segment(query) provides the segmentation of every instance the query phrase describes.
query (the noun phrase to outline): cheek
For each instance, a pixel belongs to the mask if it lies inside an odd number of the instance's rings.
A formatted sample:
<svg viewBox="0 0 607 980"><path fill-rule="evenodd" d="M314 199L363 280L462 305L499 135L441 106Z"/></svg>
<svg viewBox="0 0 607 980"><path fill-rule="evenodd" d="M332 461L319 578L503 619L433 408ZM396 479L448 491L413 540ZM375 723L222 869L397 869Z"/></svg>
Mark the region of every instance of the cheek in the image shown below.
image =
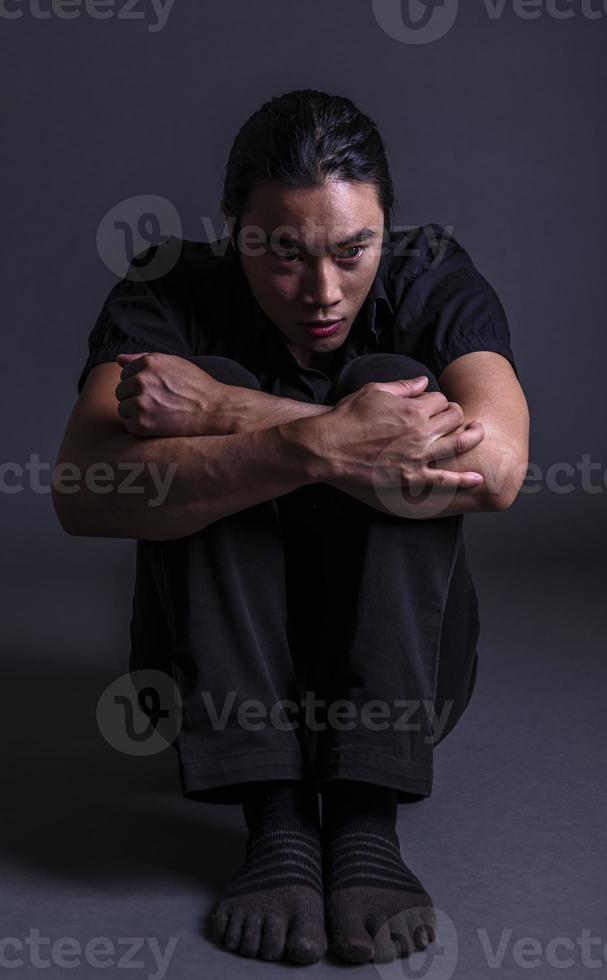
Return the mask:
<svg viewBox="0 0 607 980"><path fill-rule="evenodd" d="M298 292L298 284L295 277L280 277L278 278L270 278L265 281L262 287L264 291L264 296L268 304L278 307L290 304L296 299Z"/></svg>
<svg viewBox="0 0 607 980"><path fill-rule="evenodd" d="M366 275L354 281L351 280L348 289L349 298L351 299L352 303L358 306L364 301L371 287L374 280L374 276L370 277L370 278Z"/></svg>

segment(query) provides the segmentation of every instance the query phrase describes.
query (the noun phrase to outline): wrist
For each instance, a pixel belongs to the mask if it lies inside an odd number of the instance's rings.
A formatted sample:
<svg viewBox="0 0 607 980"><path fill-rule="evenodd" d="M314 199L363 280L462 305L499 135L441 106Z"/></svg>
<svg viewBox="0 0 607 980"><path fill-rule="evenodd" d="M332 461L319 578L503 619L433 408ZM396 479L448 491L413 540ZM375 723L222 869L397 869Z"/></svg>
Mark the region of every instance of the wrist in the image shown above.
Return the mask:
<svg viewBox="0 0 607 980"><path fill-rule="evenodd" d="M221 382L217 382L221 387L220 397L215 399L215 406L210 413L208 407L204 405L204 401L200 403L199 414L202 425L201 435L229 435L247 431L252 397L256 392L249 389Z"/></svg>
<svg viewBox="0 0 607 980"><path fill-rule="evenodd" d="M312 483L329 480L334 476L330 455L326 451L325 442L323 436L327 413L319 415L298 418L277 426L285 453L300 460L300 464L305 483Z"/></svg>
<svg viewBox="0 0 607 980"><path fill-rule="evenodd" d="M286 398L256 389L231 387L231 391L226 393L219 410L221 417L219 422L223 433L242 433L273 427L303 418L325 414L331 411L333 407L314 403L300 402L290 398Z"/></svg>

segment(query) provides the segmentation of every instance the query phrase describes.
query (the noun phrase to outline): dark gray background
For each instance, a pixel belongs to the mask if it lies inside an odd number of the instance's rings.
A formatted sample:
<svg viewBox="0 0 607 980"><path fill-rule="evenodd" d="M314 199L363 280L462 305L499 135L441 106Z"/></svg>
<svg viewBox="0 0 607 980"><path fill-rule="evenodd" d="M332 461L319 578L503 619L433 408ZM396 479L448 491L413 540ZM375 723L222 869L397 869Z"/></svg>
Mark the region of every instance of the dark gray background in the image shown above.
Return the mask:
<svg viewBox="0 0 607 980"><path fill-rule="evenodd" d="M476 692L463 720L437 753L435 791L429 800L401 814L406 857L458 929L461 959L455 975L472 980L488 973L478 929L487 928L495 946L503 928L513 930L500 978L527 974L512 958L512 945L522 937L575 939L586 926L606 942L604 922L593 906L604 907L605 801L604 541L605 511L604 303L605 139L604 112L607 15L590 21L573 2L571 19L522 19L507 5L502 19L490 19L483 3L461 3L457 22L444 38L421 46L403 43L381 29L368 0L309 0L305 4L236 0L223 5L177 0L162 31L149 31L157 19L143 2L144 20L36 18L27 2L19 19L0 18L5 99L3 190L4 460L23 465L36 453L46 468L43 493L30 487L3 496L4 704L5 861L11 876L1 934L23 936L36 925L47 936L181 936L168 977L194 977L205 967L217 974L280 968L248 963L215 949L197 936L198 920L223 882L238 868L244 833L237 810L182 801L172 752L141 761L118 753L105 744L94 722L96 702L106 685L126 669L134 542L65 536L52 511L47 484L86 355L86 338L115 277L101 259L95 239L103 217L120 202L143 194L161 195L175 205L185 237L204 239L203 215L221 229L218 202L228 150L239 126L267 97L296 88L317 88L348 96L375 119L385 139L403 225L431 221L450 226L496 289L508 313L515 356L532 418L530 461L539 467L541 491L521 494L509 512L468 516L465 533L482 609L481 661ZM585 454L596 464L594 493L584 489L577 470L572 493L550 490L549 468L560 462L577 467ZM563 976L544 956L535 977ZM567 975L585 976L578 954Z"/></svg>

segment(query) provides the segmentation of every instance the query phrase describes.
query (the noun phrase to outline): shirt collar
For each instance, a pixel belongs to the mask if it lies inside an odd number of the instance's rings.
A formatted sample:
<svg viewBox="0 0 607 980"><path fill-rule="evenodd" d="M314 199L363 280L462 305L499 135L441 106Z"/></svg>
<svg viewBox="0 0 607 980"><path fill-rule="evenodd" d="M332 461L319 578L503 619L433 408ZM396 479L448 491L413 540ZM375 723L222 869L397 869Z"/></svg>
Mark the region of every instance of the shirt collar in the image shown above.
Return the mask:
<svg viewBox="0 0 607 980"><path fill-rule="evenodd" d="M371 328L378 338L381 329L378 323L378 318L387 314L391 317L394 315L394 310L385 285L385 264L383 256L371 287L370 293L373 303L373 309L371 321Z"/></svg>
<svg viewBox="0 0 607 980"><path fill-rule="evenodd" d="M383 326L389 318L393 316L394 310L385 285L385 258L382 256L374 279L364 302L354 322L347 341L352 350L352 355L348 352L348 357L365 352L374 352L378 350Z"/></svg>

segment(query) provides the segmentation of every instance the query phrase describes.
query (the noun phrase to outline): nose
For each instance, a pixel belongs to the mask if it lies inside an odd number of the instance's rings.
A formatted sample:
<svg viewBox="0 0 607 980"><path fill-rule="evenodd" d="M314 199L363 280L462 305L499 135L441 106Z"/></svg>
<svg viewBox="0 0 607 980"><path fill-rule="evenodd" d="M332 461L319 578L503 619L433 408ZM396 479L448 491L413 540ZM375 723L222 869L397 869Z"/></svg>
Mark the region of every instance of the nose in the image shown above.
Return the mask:
<svg viewBox="0 0 607 980"><path fill-rule="evenodd" d="M305 290L309 304L327 309L341 302L342 296L340 281L340 274L330 257L319 257L316 262L311 263Z"/></svg>

